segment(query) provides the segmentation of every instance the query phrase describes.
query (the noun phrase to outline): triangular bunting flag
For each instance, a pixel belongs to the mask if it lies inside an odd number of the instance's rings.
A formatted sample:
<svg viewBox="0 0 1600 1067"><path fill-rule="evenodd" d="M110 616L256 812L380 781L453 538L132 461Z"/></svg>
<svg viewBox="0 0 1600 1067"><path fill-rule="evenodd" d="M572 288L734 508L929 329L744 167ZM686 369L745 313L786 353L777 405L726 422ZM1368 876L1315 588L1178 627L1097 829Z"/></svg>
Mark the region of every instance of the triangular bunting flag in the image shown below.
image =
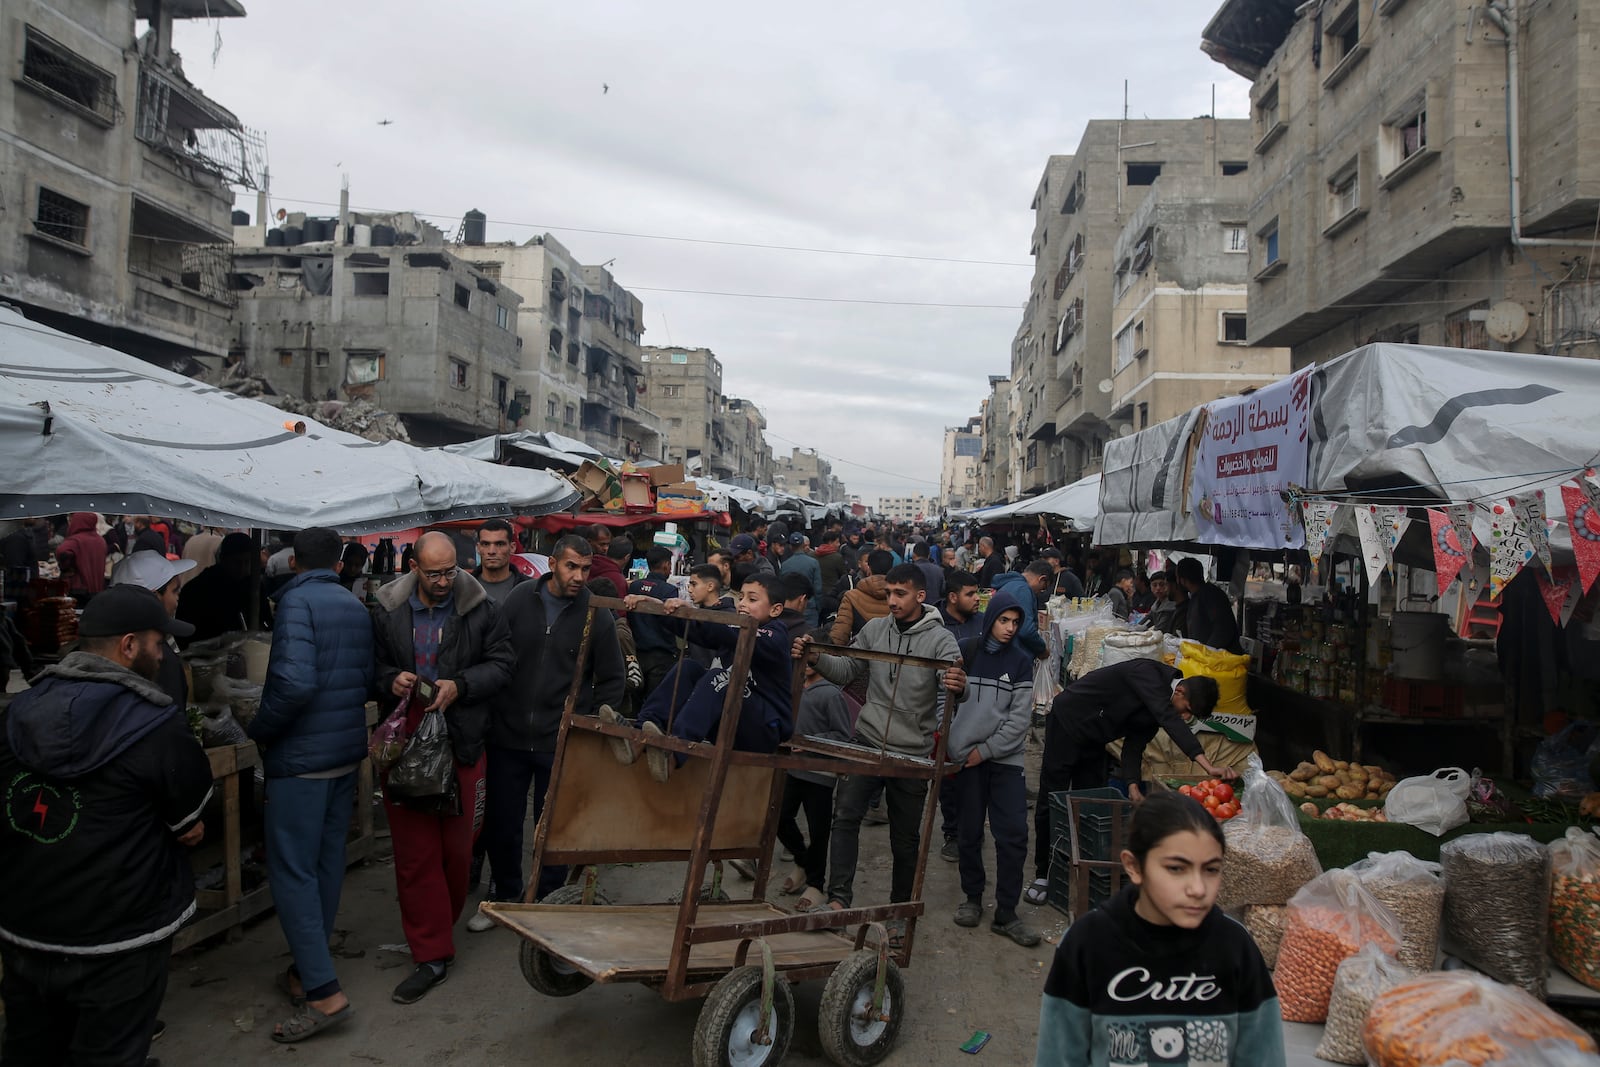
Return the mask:
<svg viewBox="0 0 1600 1067"><path fill-rule="evenodd" d="M1542 570L1536 570L1535 572L1542 598L1554 624L1561 625L1562 610L1568 594L1568 588L1565 583L1557 584Z"/></svg>
<svg viewBox="0 0 1600 1067"><path fill-rule="evenodd" d="M1474 509L1473 504L1453 504L1442 509L1454 529L1461 548L1470 558L1476 540L1473 529Z"/></svg>
<svg viewBox="0 0 1600 1067"><path fill-rule="evenodd" d="M1432 543L1439 594L1441 598L1469 559L1470 550L1464 550L1460 537L1459 527L1452 522L1450 516L1440 509L1428 509L1428 516L1432 534ZM1470 543L1470 521L1467 535Z"/></svg>
<svg viewBox="0 0 1600 1067"><path fill-rule="evenodd" d="M1492 599L1500 599L1504 586L1536 555L1526 522L1527 513L1523 509L1516 507L1514 498L1506 498L1491 505L1490 570L1490 591Z"/></svg>
<svg viewBox="0 0 1600 1067"><path fill-rule="evenodd" d="M1384 536L1378 528L1376 518L1371 507L1358 506L1353 509L1367 578L1369 586L1375 586L1388 563L1388 559L1384 543Z"/></svg>
<svg viewBox="0 0 1600 1067"><path fill-rule="evenodd" d="M1580 588L1584 593L1591 587L1600 571L1600 505L1600 490L1581 476L1575 485L1563 485L1561 489L1564 503L1568 514L1572 547L1577 563Z"/></svg>
<svg viewBox="0 0 1600 1067"><path fill-rule="evenodd" d="M1313 570L1318 566L1326 544L1331 541L1334 535L1339 504L1327 500L1311 499L1302 499L1301 504L1305 530L1305 546L1311 558Z"/></svg>
<svg viewBox="0 0 1600 1067"><path fill-rule="evenodd" d="M1394 562L1394 553L1411 521L1408 516L1406 507L1390 505L1372 505L1370 509L1381 537L1381 544L1384 551L1386 565L1392 567Z"/></svg>
<svg viewBox="0 0 1600 1067"><path fill-rule="evenodd" d="M1508 498L1519 512L1527 528L1531 547L1548 575L1552 573L1552 559L1549 541L1549 531L1546 520L1544 490L1536 490L1531 493Z"/></svg>
<svg viewBox="0 0 1600 1067"><path fill-rule="evenodd" d="M1585 592L1581 585L1581 579L1574 574L1568 583L1568 595L1561 612L1560 624L1564 627L1568 624L1580 602L1584 599Z"/></svg>

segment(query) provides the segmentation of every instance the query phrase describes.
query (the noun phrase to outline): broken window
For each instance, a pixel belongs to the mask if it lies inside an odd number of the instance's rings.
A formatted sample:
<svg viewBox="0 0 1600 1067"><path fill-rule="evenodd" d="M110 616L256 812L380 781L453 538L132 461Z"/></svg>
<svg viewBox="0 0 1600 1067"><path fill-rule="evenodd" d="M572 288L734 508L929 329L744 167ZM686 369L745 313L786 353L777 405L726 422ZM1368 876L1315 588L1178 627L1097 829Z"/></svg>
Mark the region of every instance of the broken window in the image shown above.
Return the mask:
<svg viewBox="0 0 1600 1067"><path fill-rule="evenodd" d="M448 257L441 253L413 253L405 255L405 261L408 266L421 269L448 269L450 265Z"/></svg>
<svg viewBox="0 0 1600 1067"><path fill-rule="evenodd" d="M454 285L454 303L461 308L470 310L471 302L471 291L468 287L458 284Z"/></svg>
<svg viewBox="0 0 1600 1067"><path fill-rule="evenodd" d="M1248 168L1248 164L1244 162L1223 162L1221 165L1221 172L1224 177L1241 175L1247 172Z"/></svg>
<svg viewBox="0 0 1600 1067"><path fill-rule="evenodd" d="M281 368L288 368L293 366L293 352L290 350L279 350L277 354L278 364Z"/></svg>
<svg viewBox="0 0 1600 1067"><path fill-rule="evenodd" d="M330 360L330 353L326 350L316 350L314 354L314 365L317 367L328 367Z"/></svg>
<svg viewBox="0 0 1600 1067"><path fill-rule="evenodd" d="M1235 343L1242 344L1247 341L1247 316L1245 312L1231 312L1225 311L1220 313L1220 333L1219 340L1225 343Z"/></svg>
<svg viewBox="0 0 1600 1067"><path fill-rule="evenodd" d="M1344 218L1357 210L1360 205L1359 167L1356 160L1352 160L1337 172L1327 183L1327 207L1326 220L1331 223Z"/></svg>
<svg viewBox="0 0 1600 1067"><path fill-rule="evenodd" d="M35 233L87 249L87 233L90 209L88 205L41 186L38 190L36 212L33 224Z"/></svg>
<svg viewBox="0 0 1600 1067"><path fill-rule="evenodd" d="M496 305L496 325L503 330L510 330L510 310L504 305Z"/></svg>
<svg viewBox="0 0 1600 1067"><path fill-rule="evenodd" d="M493 398L497 409L502 411L506 409L508 401L509 380L499 375L493 375Z"/></svg>
<svg viewBox="0 0 1600 1067"><path fill-rule="evenodd" d="M352 276L353 296L388 296L390 289L388 272L354 272Z"/></svg>
<svg viewBox="0 0 1600 1067"><path fill-rule="evenodd" d="M580 342L573 341L568 343L567 354L567 362L571 365L576 366L579 362L581 351Z"/></svg>
<svg viewBox="0 0 1600 1067"><path fill-rule="evenodd" d="M1161 174L1162 164L1158 163L1130 163L1127 167L1127 186L1145 186L1152 185Z"/></svg>
<svg viewBox="0 0 1600 1067"><path fill-rule="evenodd" d="M108 123L116 119L115 81L114 76L30 27L26 27L25 36L22 84L73 105Z"/></svg>
<svg viewBox="0 0 1600 1067"><path fill-rule="evenodd" d="M467 389L468 364L460 360L451 357L448 362L449 366L449 384L452 388Z"/></svg>
<svg viewBox="0 0 1600 1067"><path fill-rule="evenodd" d="M472 264L475 268L488 279L496 282L500 281L503 264L499 261L487 261Z"/></svg>
<svg viewBox="0 0 1600 1067"><path fill-rule="evenodd" d="M565 405L564 420L565 425L572 426L576 424L577 418L577 409L575 405L571 404Z"/></svg>
<svg viewBox="0 0 1600 1067"><path fill-rule="evenodd" d="M1148 402L1141 402L1138 406L1138 428L1142 430L1147 428L1149 424L1149 406Z"/></svg>
<svg viewBox="0 0 1600 1067"><path fill-rule="evenodd" d="M558 361L561 357L563 348L564 340L563 334L559 330L553 329L549 333L549 351Z"/></svg>
<svg viewBox="0 0 1600 1067"><path fill-rule="evenodd" d="M1426 91L1414 97L1398 111L1397 117L1381 126L1378 147L1380 172L1386 177L1404 169L1406 163L1419 160L1430 154Z"/></svg>
<svg viewBox="0 0 1600 1067"><path fill-rule="evenodd" d="M1358 4L1352 3L1330 22L1325 32L1326 40L1330 48L1334 62L1338 63L1355 50L1360 40L1359 11Z"/></svg>
<svg viewBox="0 0 1600 1067"><path fill-rule="evenodd" d="M348 350L346 354L346 373L345 380L347 385L364 385L383 380L385 376L385 353L366 350Z"/></svg>
<svg viewBox="0 0 1600 1067"><path fill-rule="evenodd" d="M663 385L661 388L661 394L663 398L680 398L683 394L683 385Z"/></svg>
<svg viewBox="0 0 1600 1067"><path fill-rule="evenodd" d="M1254 108L1255 132L1257 139L1256 152L1263 152L1282 132L1284 119L1279 82L1275 82L1260 93Z"/></svg>
<svg viewBox="0 0 1600 1067"><path fill-rule="evenodd" d="M546 405L546 416L548 420L555 421L558 417L558 404L555 398L547 398Z"/></svg>
<svg viewBox="0 0 1600 1067"><path fill-rule="evenodd" d="M1471 307L1450 315L1444 320L1444 343L1447 347L1477 349L1486 349L1490 347L1486 326L1487 301L1482 301Z"/></svg>
<svg viewBox="0 0 1600 1067"><path fill-rule="evenodd" d="M1244 223L1222 223L1224 252L1235 253L1248 253L1248 246Z"/></svg>

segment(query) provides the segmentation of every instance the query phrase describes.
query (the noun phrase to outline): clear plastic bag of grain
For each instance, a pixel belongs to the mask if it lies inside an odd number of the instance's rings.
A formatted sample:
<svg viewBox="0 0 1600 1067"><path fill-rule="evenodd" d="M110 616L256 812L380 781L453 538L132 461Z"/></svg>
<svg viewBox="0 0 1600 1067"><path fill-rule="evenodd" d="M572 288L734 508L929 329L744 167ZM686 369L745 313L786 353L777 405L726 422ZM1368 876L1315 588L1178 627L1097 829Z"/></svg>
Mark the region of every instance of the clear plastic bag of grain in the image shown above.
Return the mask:
<svg viewBox="0 0 1600 1067"><path fill-rule="evenodd" d="M1277 966L1278 953L1287 920L1287 907L1283 905L1250 905L1243 908L1242 923L1255 942L1267 967L1271 969Z"/></svg>
<svg viewBox="0 0 1600 1067"><path fill-rule="evenodd" d="M1551 860L1547 848L1527 835L1509 832L1467 835L1446 843L1440 850L1445 889L1443 933L1461 957L1492 977L1520 988L1540 1000L1545 997L1548 966Z"/></svg>
<svg viewBox="0 0 1600 1067"><path fill-rule="evenodd" d="M1367 1061L1364 1044L1364 1028L1373 1003L1385 991L1417 977L1416 972L1390 956L1378 944L1367 944L1355 955L1345 960L1338 966L1327 1014L1324 1035L1315 1052L1318 1058L1344 1064L1365 1065Z"/></svg>
<svg viewBox="0 0 1600 1067"><path fill-rule="evenodd" d="M1223 825L1226 845L1218 904L1230 910L1250 905L1286 905L1298 890L1323 872L1312 844L1300 828L1295 806L1281 786L1266 775L1258 755L1252 754L1247 763L1240 813Z"/></svg>
<svg viewBox="0 0 1600 1067"><path fill-rule="evenodd" d="M1405 851L1370 853L1368 858L1351 865L1348 869L1360 877L1365 888L1396 915L1402 925L1402 940L1396 955L1398 962L1420 973L1432 971L1437 959L1445 891L1440 864L1421 860Z"/></svg>

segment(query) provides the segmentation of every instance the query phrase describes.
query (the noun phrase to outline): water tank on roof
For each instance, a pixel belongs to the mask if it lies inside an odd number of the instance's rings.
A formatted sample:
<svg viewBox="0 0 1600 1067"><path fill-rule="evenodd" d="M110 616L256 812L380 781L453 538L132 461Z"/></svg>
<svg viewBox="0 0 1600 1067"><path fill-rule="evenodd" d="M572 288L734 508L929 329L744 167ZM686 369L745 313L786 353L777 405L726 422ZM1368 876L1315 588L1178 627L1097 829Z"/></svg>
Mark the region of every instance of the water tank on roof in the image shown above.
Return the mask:
<svg viewBox="0 0 1600 1067"><path fill-rule="evenodd" d="M352 228L352 244L357 247L369 247L373 242L373 227L365 224L355 224Z"/></svg>
<svg viewBox="0 0 1600 1067"><path fill-rule="evenodd" d="M486 215L480 211L473 209L465 213L463 225L463 243L467 245L480 246L485 243L486 231Z"/></svg>
<svg viewBox="0 0 1600 1067"><path fill-rule="evenodd" d="M267 247L282 247L286 245L286 236L283 229L275 227L267 231L265 242Z"/></svg>
<svg viewBox="0 0 1600 1067"><path fill-rule="evenodd" d="M285 244L291 247L299 245L303 243L303 230L301 226L285 226L282 230Z"/></svg>
<svg viewBox="0 0 1600 1067"><path fill-rule="evenodd" d="M308 216L303 222L301 240L293 243L314 243L326 239L323 229L322 220Z"/></svg>
<svg viewBox="0 0 1600 1067"><path fill-rule="evenodd" d="M240 210L233 210L231 216L231 224L235 226L250 226L251 217L248 212Z"/></svg>
<svg viewBox="0 0 1600 1067"><path fill-rule="evenodd" d="M372 226L372 236L371 241L372 245L380 247L393 246L396 240L396 230L392 225L379 223Z"/></svg>

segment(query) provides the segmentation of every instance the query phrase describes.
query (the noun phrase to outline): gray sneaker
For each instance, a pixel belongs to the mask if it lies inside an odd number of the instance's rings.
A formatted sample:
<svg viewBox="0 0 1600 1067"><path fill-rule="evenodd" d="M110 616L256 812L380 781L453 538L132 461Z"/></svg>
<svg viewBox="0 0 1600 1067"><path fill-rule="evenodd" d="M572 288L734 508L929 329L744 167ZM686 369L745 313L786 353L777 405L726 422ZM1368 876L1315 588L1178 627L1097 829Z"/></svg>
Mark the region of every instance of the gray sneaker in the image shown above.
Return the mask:
<svg viewBox="0 0 1600 1067"><path fill-rule="evenodd" d="M668 750L647 745L645 755L651 777L660 784L668 782L675 764L674 753ZM664 737L664 733L656 723L647 720L641 728L646 735L654 737Z"/></svg>
<svg viewBox="0 0 1600 1067"><path fill-rule="evenodd" d="M1008 938L1022 947L1033 947L1038 945L1042 939L1040 933L1030 927L1019 917L1015 917L1004 923L997 920L991 924L992 932Z"/></svg>
<svg viewBox="0 0 1600 1067"><path fill-rule="evenodd" d="M637 760L637 752L631 740L608 735L607 737L615 757L620 764L630 765ZM602 722L615 726L631 726L632 724L607 704L601 704L597 710L596 715Z"/></svg>

